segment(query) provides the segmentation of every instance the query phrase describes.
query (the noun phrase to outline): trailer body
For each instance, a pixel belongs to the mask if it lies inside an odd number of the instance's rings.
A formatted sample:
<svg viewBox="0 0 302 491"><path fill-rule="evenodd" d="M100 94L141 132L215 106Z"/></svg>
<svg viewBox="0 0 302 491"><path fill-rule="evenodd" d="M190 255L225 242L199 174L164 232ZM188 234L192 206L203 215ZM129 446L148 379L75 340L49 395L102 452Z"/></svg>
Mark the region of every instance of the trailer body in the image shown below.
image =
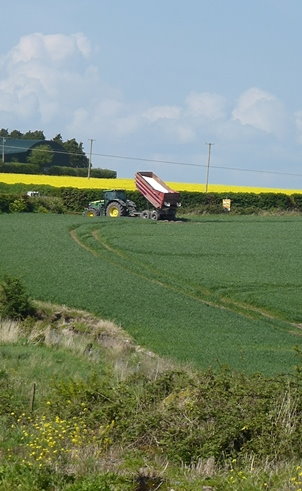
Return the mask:
<svg viewBox="0 0 302 491"><path fill-rule="evenodd" d="M140 193L153 205L155 209L164 211L168 209L172 210L172 209L176 210L177 207L180 206L180 193L173 190L156 175L152 172L147 172L137 172L135 176L135 180L136 186Z"/></svg>

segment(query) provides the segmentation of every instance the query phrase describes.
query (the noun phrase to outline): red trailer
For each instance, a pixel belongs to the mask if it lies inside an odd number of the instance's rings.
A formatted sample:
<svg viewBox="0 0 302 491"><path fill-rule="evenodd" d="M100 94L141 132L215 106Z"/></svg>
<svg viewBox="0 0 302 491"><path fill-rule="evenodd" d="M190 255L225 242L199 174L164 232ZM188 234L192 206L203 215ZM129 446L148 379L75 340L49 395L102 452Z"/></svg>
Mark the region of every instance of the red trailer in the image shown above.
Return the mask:
<svg viewBox="0 0 302 491"><path fill-rule="evenodd" d="M152 172L137 172L135 176L135 181L136 187L141 194L152 204L155 209L151 210L144 210L141 215L142 217L157 220L161 218L170 220L175 218L176 210L180 205L180 193L173 190Z"/></svg>

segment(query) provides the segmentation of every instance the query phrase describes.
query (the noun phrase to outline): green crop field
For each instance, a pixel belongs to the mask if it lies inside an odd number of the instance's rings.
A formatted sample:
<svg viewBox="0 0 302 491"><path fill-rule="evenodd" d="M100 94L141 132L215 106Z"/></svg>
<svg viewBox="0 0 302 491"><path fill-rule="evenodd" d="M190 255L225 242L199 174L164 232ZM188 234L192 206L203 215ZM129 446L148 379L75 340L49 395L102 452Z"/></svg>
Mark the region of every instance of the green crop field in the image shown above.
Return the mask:
<svg viewBox="0 0 302 491"><path fill-rule="evenodd" d="M204 367L225 365L244 372L285 373L291 371L297 362L295 347L301 345L302 325L301 271L302 261L301 253L302 217L270 217L208 216L180 222L156 222L125 218L112 220L100 218L90 220L82 216L39 214L2 214L0 218L0 275L9 274L21 278L34 298L88 310L103 318L117 322L131 334L137 342L162 355Z"/></svg>

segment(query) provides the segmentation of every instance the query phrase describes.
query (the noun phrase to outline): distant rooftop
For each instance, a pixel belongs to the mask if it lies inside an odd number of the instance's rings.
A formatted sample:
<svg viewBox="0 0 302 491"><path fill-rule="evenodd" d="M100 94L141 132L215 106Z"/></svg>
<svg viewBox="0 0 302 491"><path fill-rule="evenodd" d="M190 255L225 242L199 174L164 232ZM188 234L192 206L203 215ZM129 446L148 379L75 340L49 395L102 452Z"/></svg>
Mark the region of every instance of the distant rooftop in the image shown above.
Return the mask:
<svg viewBox="0 0 302 491"><path fill-rule="evenodd" d="M47 145L51 147L55 153L55 165L68 165L69 157L64 147L58 143L51 140L40 140L22 139L18 139L7 137L3 137L5 138L0 139L0 146L4 154L4 158L5 162L16 160L26 163L29 155L32 150L36 147L42 145Z"/></svg>

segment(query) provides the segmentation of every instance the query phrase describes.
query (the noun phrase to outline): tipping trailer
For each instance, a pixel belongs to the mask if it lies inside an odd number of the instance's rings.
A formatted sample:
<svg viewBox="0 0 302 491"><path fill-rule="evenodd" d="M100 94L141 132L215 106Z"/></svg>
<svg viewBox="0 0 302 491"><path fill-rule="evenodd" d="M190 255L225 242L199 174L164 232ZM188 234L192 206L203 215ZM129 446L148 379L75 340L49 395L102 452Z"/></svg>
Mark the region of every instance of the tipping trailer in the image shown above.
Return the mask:
<svg viewBox="0 0 302 491"><path fill-rule="evenodd" d="M150 218L154 220L163 219L174 220L178 206L181 206L180 201L180 193L173 190L162 181L157 175L152 172L137 172L135 176L135 181L136 187L141 194L153 205L154 209L152 210L145 210L140 214L144 218Z"/></svg>
<svg viewBox="0 0 302 491"><path fill-rule="evenodd" d="M83 215L91 217L102 216L108 216L114 218L122 216L149 218L153 220L164 219L171 220L175 220L176 211L180 204L180 194L170 188L157 176L152 172L137 172L135 176L136 189L146 198L153 207L152 209L146 209L142 212L136 211L136 206L134 202L128 199L124 190L105 190L103 194L103 199L99 200L91 201L83 211Z"/></svg>

